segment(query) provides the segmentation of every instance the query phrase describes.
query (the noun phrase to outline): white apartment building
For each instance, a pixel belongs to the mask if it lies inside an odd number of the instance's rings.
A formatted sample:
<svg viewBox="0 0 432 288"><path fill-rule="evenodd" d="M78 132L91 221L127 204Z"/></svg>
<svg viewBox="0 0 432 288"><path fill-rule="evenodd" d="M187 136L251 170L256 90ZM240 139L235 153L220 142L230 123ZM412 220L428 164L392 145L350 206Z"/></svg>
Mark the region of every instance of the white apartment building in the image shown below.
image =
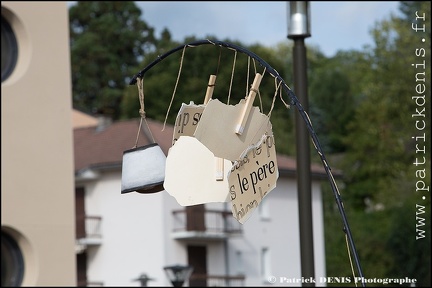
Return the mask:
<svg viewBox="0 0 432 288"><path fill-rule="evenodd" d="M184 207L178 204L175 198L165 191L149 194L131 193L121 194L121 165L123 152L134 145L139 125L139 119L110 123L104 120L98 125L74 128L75 172L77 199L77 227L78 283L89 285L120 286L139 286L141 282L135 281L142 273L153 280L147 281L147 286L172 286L162 267L173 265L188 265L194 268L192 275L183 286L302 286L301 276L298 209L294 159L278 155L279 176L276 188L269 193L245 223L241 224L233 217L229 203L213 203ZM323 214L320 182L325 176L323 168L314 165L312 169L312 198L315 272L317 278L325 276L325 260ZM152 136L166 154L172 142L173 127L167 125L162 132L163 124L147 119ZM138 147L152 142L143 128Z"/></svg>

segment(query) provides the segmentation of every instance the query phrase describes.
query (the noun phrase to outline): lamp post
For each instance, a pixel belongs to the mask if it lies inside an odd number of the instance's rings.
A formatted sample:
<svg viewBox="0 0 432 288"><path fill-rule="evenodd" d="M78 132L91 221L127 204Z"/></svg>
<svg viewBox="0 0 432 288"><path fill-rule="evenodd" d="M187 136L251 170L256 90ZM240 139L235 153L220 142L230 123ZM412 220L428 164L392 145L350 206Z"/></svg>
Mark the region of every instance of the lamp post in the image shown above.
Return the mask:
<svg viewBox="0 0 432 288"><path fill-rule="evenodd" d="M297 156L296 160L297 166L297 175L299 218L301 261L301 270L302 276L306 279L315 278L314 267L313 233L312 210L310 159L310 140L306 123L302 121L300 113L295 113L296 131L296 150ZM306 49L304 39L311 36L310 29L310 10L309 1L288 1L288 38L294 40L293 57L294 90L305 112L308 113L307 75L306 64ZM303 283L303 286L307 286L314 287L315 283Z"/></svg>
<svg viewBox="0 0 432 288"><path fill-rule="evenodd" d="M176 287L182 287L183 283L187 280L188 280L191 275L193 268L192 266L181 265L177 264L177 265L163 267L167 276L175 288Z"/></svg>
<svg viewBox="0 0 432 288"><path fill-rule="evenodd" d="M142 274L137 278L132 280L134 281L138 281L140 282L140 286L143 287L147 287L147 285L148 281L155 280L154 278L151 278L147 276L148 275L144 273Z"/></svg>

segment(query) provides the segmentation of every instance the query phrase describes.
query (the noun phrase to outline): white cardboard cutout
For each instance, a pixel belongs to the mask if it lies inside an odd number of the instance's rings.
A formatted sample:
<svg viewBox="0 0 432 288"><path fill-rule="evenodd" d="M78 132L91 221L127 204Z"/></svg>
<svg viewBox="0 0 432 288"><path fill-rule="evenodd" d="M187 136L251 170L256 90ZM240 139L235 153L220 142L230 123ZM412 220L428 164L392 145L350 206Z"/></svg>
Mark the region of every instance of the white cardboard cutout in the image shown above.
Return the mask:
<svg viewBox="0 0 432 288"><path fill-rule="evenodd" d="M228 173L229 188L232 205L232 212L234 217L242 224L249 218L254 209L258 207L263 198L272 190L276 187L276 182L279 176L274 139L273 135L263 135L261 139L257 144L250 147L244 152L239 160L234 162L232 168Z"/></svg>
<svg viewBox="0 0 432 288"><path fill-rule="evenodd" d="M196 105L192 100L189 104L182 103L178 113L175 124L174 128L172 144L173 146L175 142L181 136L193 136L201 116L202 112L204 111L205 105Z"/></svg>
<svg viewBox="0 0 432 288"><path fill-rule="evenodd" d="M187 206L215 202L229 202L228 180L226 174L222 180L217 180L216 174L217 172L218 158L200 142L193 137L187 136L181 136L170 149L166 161L166 165L164 187L167 192L176 199L179 204L183 206ZM224 171L229 171L232 166L231 160L223 160Z"/></svg>
<svg viewBox="0 0 432 288"><path fill-rule="evenodd" d="M210 99L203 112L195 132L194 137L206 146L215 156L233 161L237 160L243 152L250 146L259 141L261 137L266 131L271 130L271 124L268 116L261 113L258 107L252 107L243 131L241 135L236 134L235 130L238 125L239 118L245 105L244 99L239 103L234 106L224 104L217 99Z"/></svg>

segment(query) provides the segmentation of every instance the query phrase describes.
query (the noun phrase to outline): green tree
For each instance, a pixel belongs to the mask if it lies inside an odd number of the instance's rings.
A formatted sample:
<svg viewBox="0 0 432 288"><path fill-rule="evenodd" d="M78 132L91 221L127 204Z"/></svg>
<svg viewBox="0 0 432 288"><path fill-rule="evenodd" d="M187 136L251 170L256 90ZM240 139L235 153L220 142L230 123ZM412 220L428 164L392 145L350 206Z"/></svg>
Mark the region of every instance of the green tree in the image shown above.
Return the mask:
<svg viewBox="0 0 432 288"><path fill-rule="evenodd" d="M132 73L141 59L145 58L148 53L154 50L155 39L154 30L141 19L141 11L133 1L79 1L69 9L72 81L73 89L73 107L89 113L98 113L107 115L115 119L119 117L119 108L125 88Z"/></svg>
<svg viewBox="0 0 432 288"><path fill-rule="evenodd" d="M430 287L431 283L431 259L430 255L431 240L430 221L431 217L430 204L430 198L425 201L419 202L417 197L411 197L398 209L392 211L390 232L386 236L385 248L392 257L387 273L388 277L402 278L409 276L417 280L416 287ZM426 226L415 226L421 223L418 219L424 219ZM420 235L417 230L418 228L426 233ZM416 236L425 237L417 239ZM429 221L429 227L427 224Z"/></svg>
<svg viewBox="0 0 432 288"><path fill-rule="evenodd" d="M320 138L323 150L329 153L340 153L345 151L345 145L342 138L347 134L348 130L347 124L351 121L355 105L354 96L351 90L350 82L342 66L334 67L331 61L336 62L335 60L329 60L325 61L321 60L322 64L313 71L313 76L310 82L310 116L314 121L314 127ZM337 63L341 63L338 59Z"/></svg>
<svg viewBox="0 0 432 288"><path fill-rule="evenodd" d="M347 155L347 170L348 192L358 208L365 208L364 202L367 198L375 203L385 203L386 207L396 206L403 202L410 193L406 193L407 186L401 183L412 183L414 175L409 172L416 153L416 149L412 137L416 135L415 119L411 116L416 110L416 104L411 97L415 93L416 77L416 71L412 64L423 60L430 64L430 49L426 49L423 57L416 56L416 49L421 47L420 37L411 29L411 24L415 18L415 14L399 18L394 16L390 19L377 24L372 33L377 47L368 52L371 60L369 74L373 75L363 87L362 92L364 97L357 107L354 118L349 127L350 131L345 138L346 144L349 148ZM411 10L407 9L402 11L424 11L425 15L430 15L430 2L403 2L402 7L412 6ZM430 123L430 111L426 108L425 123ZM425 87L430 87L430 78L425 77ZM430 33L425 33L426 43L430 43ZM426 99L430 99L430 89L426 89L425 93ZM430 130L426 128L426 139L430 139ZM430 158L430 146L426 145L428 154Z"/></svg>
<svg viewBox="0 0 432 288"><path fill-rule="evenodd" d="M430 20L423 21L416 19L416 14L430 16L430 3L425 1L407 1L400 4L402 16L398 17L393 15L388 19L377 23L371 32L376 46L365 50L363 59L368 61L361 62L358 70L367 74L362 76L356 97L357 104L352 120L348 126L349 131L343 139L347 148L343 164L346 186L342 192L346 209L350 212L353 233L357 236L357 247L366 277L371 278L401 278L405 277L416 278L420 286L430 286L430 231L424 239L415 240L416 216L415 203L421 203L426 211L430 211L430 201L423 201L416 189L415 184L418 179L417 169L424 169L426 186L430 187L430 165L423 167L416 167L413 163L421 150L426 159L430 161L430 145L425 142L430 140L430 129L418 130L415 125L416 118L412 116L418 107L412 96L416 94L416 86L418 81L428 87L424 92L425 99L430 99L430 78L425 76L429 70L424 66L415 67L419 63L430 63ZM426 33L420 34L412 29L412 23L426 24ZM425 106L423 121L430 127L430 108ZM328 263L328 273L337 273L340 263ZM424 132L426 141L423 143L416 142L412 137ZM336 246L328 251L336 253ZM353 69L351 75L359 73ZM430 220L430 212L425 217Z"/></svg>

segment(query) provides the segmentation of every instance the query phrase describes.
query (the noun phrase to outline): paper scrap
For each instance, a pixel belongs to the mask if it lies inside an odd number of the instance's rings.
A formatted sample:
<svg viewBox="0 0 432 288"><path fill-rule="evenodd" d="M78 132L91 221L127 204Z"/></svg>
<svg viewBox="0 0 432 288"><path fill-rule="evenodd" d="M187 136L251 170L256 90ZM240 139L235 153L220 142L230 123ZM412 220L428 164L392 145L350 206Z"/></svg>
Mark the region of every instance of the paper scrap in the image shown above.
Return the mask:
<svg viewBox="0 0 432 288"><path fill-rule="evenodd" d="M181 136L169 150L166 161L166 165L164 187L167 192L176 199L179 204L183 206L187 206L215 202L228 202L230 199L228 185L228 180L226 176L221 180L218 180L215 174L217 165L218 158L214 157L214 154L195 138L188 136ZM222 159L224 170L228 172L232 166L232 162L228 160Z"/></svg>
<svg viewBox="0 0 432 288"><path fill-rule="evenodd" d="M247 148L260 140L261 136L265 134L266 131L271 130L271 124L268 116L261 113L258 107L252 107L243 131L241 135L236 134L235 131L239 116L242 112L245 105L244 99L239 103L234 106L224 104L217 99L210 99L202 113L200 120L193 136L206 146L215 156L233 161L237 160L243 152Z"/></svg>
<svg viewBox="0 0 432 288"><path fill-rule="evenodd" d="M274 136L265 134L257 144L253 145L246 149L238 161L234 162L228 174L230 198L232 203L232 212L234 217L242 224L249 218L251 214L258 206L264 197L272 190L276 187L276 182L279 176L274 138Z"/></svg>
<svg viewBox="0 0 432 288"><path fill-rule="evenodd" d="M192 101L188 104L182 103L176 118L173 135L172 146L178 140L180 136L184 135L185 136L193 136L201 116L202 112L204 111L205 105L197 105Z"/></svg>

